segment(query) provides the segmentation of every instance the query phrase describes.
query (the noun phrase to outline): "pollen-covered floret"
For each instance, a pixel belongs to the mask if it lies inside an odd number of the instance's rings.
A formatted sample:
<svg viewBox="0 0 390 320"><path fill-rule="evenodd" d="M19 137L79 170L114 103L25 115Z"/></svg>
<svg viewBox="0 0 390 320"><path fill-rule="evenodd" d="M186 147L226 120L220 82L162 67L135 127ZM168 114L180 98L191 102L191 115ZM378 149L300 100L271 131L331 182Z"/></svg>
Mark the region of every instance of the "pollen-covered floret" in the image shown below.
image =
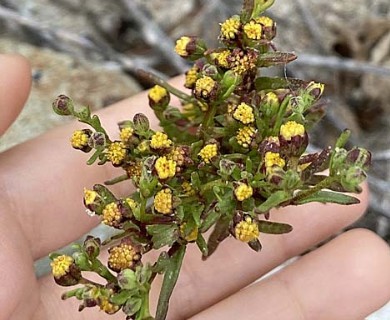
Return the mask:
<svg viewBox="0 0 390 320"><path fill-rule="evenodd" d="M220 24L221 28L220 36L222 39L231 40L235 39L239 32L241 24L240 20L238 16L233 16L222 23Z"/></svg>
<svg viewBox="0 0 390 320"><path fill-rule="evenodd" d="M189 69L185 74L185 82L184 86L189 89L193 89L198 78L198 76L199 68L195 65Z"/></svg>
<svg viewBox="0 0 390 320"><path fill-rule="evenodd" d="M125 146L123 142L115 141L109 145L107 152L107 159L112 162L112 164L116 165L120 165L122 163L126 156L127 152Z"/></svg>
<svg viewBox="0 0 390 320"><path fill-rule="evenodd" d="M265 27L271 28L272 26L273 28L274 22L271 18L270 18L266 16L261 16L256 19L256 23L257 22L261 24Z"/></svg>
<svg viewBox="0 0 390 320"><path fill-rule="evenodd" d="M100 297L99 298L99 306L100 310L110 315L116 313L120 308L121 307L110 302L108 297L102 296Z"/></svg>
<svg viewBox="0 0 390 320"><path fill-rule="evenodd" d="M216 56L215 60L217 65L223 68L229 68L229 64L228 57L229 57L231 53L230 50L224 50L224 51L217 53Z"/></svg>
<svg viewBox="0 0 390 320"><path fill-rule="evenodd" d="M253 220L250 216L247 216L244 220L238 223L235 227L235 237L239 240L243 242L249 242L253 241L257 239L259 235L259 230L257 222Z"/></svg>
<svg viewBox="0 0 390 320"><path fill-rule="evenodd" d="M249 39L254 40L260 40L262 35L262 25L253 20L250 21L250 22L244 25L243 29L245 34Z"/></svg>
<svg viewBox="0 0 390 320"><path fill-rule="evenodd" d="M212 158L218 155L218 149L216 144L209 144L202 148L198 154L205 163L210 163Z"/></svg>
<svg viewBox="0 0 390 320"><path fill-rule="evenodd" d="M109 268L116 272L119 272L125 269L130 269L134 267L138 263L141 258L141 254L136 251L131 244L124 242L119 245L109 249L109 253L108 264Z"/></svg>
<svg viewBox="0 0 390 320"><path fill-rule="evenodd" d="M183 57L187 57L189 54L187 50L187 45L190 43L191 39L190 37L184 36L182 37L176 41L175 52L179 55Z"/></svg>
<svg viewBox="0 0 390 320"><path fill-rule="evenodd" d="M111 203L107 204L103 210L102 215L102 222L107 225L110 226L115 226L120 222L122 218L122 214L118 205L115 201Z"/></svg>
<svg viewBox="0 0 390 320"><path fill-rule="evenodd" d="M239 129L237 132L236 138L238 143L239 144L245 148L248 148L252 141L254 137L256 130L254 127L250 126L246 126L244 127Z"/></svg>
<svg viewBox="0 0 390 320"><path fill-rule="evenodd" d="M233 117L244 124L249 124L254 122L255 120L252 107L248 105L245 103L241 103L235 110L233 114Z"/></svg>
<svg viewBox="0 0 390 320"><path fill-rule="evenodd" d="M281 158L279 153L270 152L266 152L264 161L265 165L266 168L270 168L274 166L277 166L283 168L285 165L285 160L282 158Z"/></svg>
<svg viewBox="0 0 390 320"><path fill-rule="evenodd" d="M84 130L77 130L75 131L74 131L70 140L72 147L76 149L82 149L88 146L89 136Z"/></svg>
<svg viewBox="0 0 390 320"><path fill-rule="evenodd" d="M89 205L93 204L98 196L99 196L97 192L95 191L84 188L84 201L85 205Z"/></svg>
<svg viewBox="0 0 390 320"><path fill-rule="evenodd" d="M177 166L176 162L172 160L168 160L167 157L164 156L157 159L155 164L155 168L160 179L166 179L174 177L174 176L176 172L176 166Z"/></svg>
<svg viewBox="0 0 390 320"><path fill-rule="evenodd" d="M172 149L168 155L167 153L167 159L175 161L178 166L182 166L184 164L185 160L185 152L183 148L179 146L173 148Z"/></svg>
<svg viewBox="0 0 390 320"><path fill-rule="evenodd" d="M51 265L52 271L53 276L58 279L68 274L70 270L70 266L74 263L74 259L70 256L66 255L61 255L55 258L54 258L50 265Z"/></svg>
<svg viewBox="0 0 390 320"><path fill-rule="evenodd" d="M304 136L305 132L305 127L301 124L298 123L294 121L288 121L280 127L280 134L285 140L289 141L295 136Z"/></svg>
<svg viewBox="0 0 390 320"><path fill-rule="evenodd" d="M126 168L127 175L132 179L136 179L140 178L142 171L142 166L140 161L136 162L133 162L127 167Z"/></svg>
<svg viewBox="0 0 390 320"><path fill-rule="evenodd" d="M247 73L253 72L256 70L257 66L256 67L258 57L258 53L256 51L252 50L243 50L236 48L228 58L229 62L229 66L232 71L237 74L242 76L243 75Z"/></svg>
<svg viewBox="0 0 390 320"><path fill-rule="evenodd" d="M199 97L206 99L212 96L214 91L216 90L216 83L211 77L207 76L203 76L203 77L197 80L195 84L195 94Z"/></svg>
<svg viewBox="0 0 390 320"><path fill-rule="evenodd" d="M149 91L148 95L150 99L156 103L158 103L168 95L168 91L165 88L158 85L156 85Z"/></svg>
<svg viewBox="0 0 390 320"><path fill-rule="evenodd" d="M253 188L250 186L244 183L240 183L234 190L234 193L238 201L243 201L249 198L253 195Z"/></svg>
<svg viewBox="0 0 390 320"><path fill-rule="evenodd" d="M168 148L172 145L172 141L168 138L167 134L161 132L157 132L152 136L150 146L154 149L161 149Z"/></svg>
<svg viewBox="0 0 390 320"><path fill-rule="evenodd" d="M134 129L130 127L125 127L120 130L120 138L123 143L124 143L128 142L132 135L133 135L134 131Z"/></svg>
<svg viewBox="0 0 390 320"><path fill-rule="evenodd" d="M164 214L169 214L172 212L173 200L172 193L170 189L166 188L161 190L155 195L154 202L154 207L157 212Z"/></svg>

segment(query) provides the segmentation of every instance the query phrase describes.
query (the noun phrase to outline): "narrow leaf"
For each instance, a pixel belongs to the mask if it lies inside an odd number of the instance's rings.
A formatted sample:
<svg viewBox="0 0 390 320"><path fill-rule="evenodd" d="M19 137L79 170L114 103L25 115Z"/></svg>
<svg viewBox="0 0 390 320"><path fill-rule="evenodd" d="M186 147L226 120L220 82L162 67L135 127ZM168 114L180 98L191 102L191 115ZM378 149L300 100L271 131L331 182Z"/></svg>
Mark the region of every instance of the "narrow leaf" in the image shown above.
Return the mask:
<svg viewBox="0 0 390 320"><path fill-rule="evenodd" d="M169 305L169 301L172 293L177 281L186 249L186 246L181 246L172 256L166 270L159 298L156 314L155 320L165 320L167 315Z"/></svg>
<svg viewBox="0 0 390 320"><path fill-rule="evenodd" d="M259 58L258 63L258 67L266 67L283 64L286 64L297 59L297 56L293 53L275 52L270 53L262 54Z"/></svg>
<svg viewBox="0 0 390 320"><path fill-rule="evenodd" d="M208 254L208 249L206 240L204 238L201 233L199 233L197 238L196 243L198 247L202 253L203 256L207 256Z"/></svg>
<svg viewBox="0 0 390 320"><path fill-rule="evenodd" d="M329 203L333 203L347 205L357 204L360 203L360 200L352 196L346 195L346 194L328 191L319 191L319 192L304 198L296 202L297 205L304 204L311 202Z"/></svg>
<svg viewBox="0 0 390 320"><path fill-rule="evenodd" d="M288 89L292 89L290 90L296 91L300 89L308 84L308 83L309 82L294 78L269 77L268 77L260 77L255 80L255 84L257 91L265 90Z"/></svg>
<svg viewBox="0 0 390 320"><path fill-rule="evenodd" d="M291 225L282 223L266 221L262 220L258 222L258 226L259 230L261 233L274 234L282 234L291 232L293 228L292 227Z"/></svg>
<svg viewBox="0 0 390 320"><path fill-rule="evenodd" d="M292 198L292 196L288 193L284 191L278 191L274 193L266 200L266 201L259 206L258 206L256 211L261 211L259 212L265 213L269 211L271 209L276 207L282 203Z"/></svg>

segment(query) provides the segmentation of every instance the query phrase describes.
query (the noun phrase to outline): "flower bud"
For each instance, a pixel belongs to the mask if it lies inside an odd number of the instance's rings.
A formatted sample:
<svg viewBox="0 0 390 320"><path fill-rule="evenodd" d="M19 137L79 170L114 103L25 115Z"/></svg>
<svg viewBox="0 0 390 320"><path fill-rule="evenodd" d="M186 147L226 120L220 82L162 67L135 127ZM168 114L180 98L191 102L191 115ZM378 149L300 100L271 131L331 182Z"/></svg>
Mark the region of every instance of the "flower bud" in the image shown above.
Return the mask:
<svg viewBox="0 0 390 320"><path fill-rule="evenodd" d="M150 126L149 120L148 120L147 116L141 113L137 113L133 118L134 128L137 133L142 135L143 134L149 130Z"/></svg>
<svg viewBox="0 0 390 320"><path fill-rule="evenodd" d="M307 86L305 89L305 92L309 94L309 95L313 97L314 101L318 101L321 97L323 93L324 89L324 84L311 81Z"/></svg>
<svg viewBox="0 0 390 320"><path fill-rule="evenodd" d="M368 150L361 148L356 147L347 152L346 161L347 163L355 165L364 170L368 169L371 164L371 154Z"/></svg>
<svg viewBox="0 0 390 320"><path fill-rule="evenodd" d="M280 142L279 137L275 136L270 136L272 137L266 137L260 144L258 149L260 153L264 156L267 152L275 153L279 153L280 151Z"/></svg>
<svg viewBox="0 0 390 320"><path fill-rule="evenodd" d="M252 197L253 193L253 188L245 183L240 183L235 187L234 192L234 193L238 201L243 201Z"/></svg>
<svg viewBox="0 0 390 320"><path fill-rule="evenodd" d="M277 114L278 110L279 110L280 104L279 98L277 94L273 92L268 92L262 99L260 105L260 110L264 115L266 118L270 118Z"/></svg>
<svg viewBox="0 0 390 320"><path fill-rule="evenodd" d="M92 148L97 149L105 147L107 142L106 141L106 136L104 133L100 132L94 132L90 137L88 143L88 145Z"/></svg>
<svg viewBox="0 0 390 320"><path fill-rule="evenodd" d="M221 171L221 175L230 176L233 172L236 167L236 163L230 160L222 158L219 163L220 171Z"/></svg>
<svg viewBox="0 0 390 320"><path fill-rule="evenodd" d="M232 232L233 236L240 241L248 243L257 240L259 236L259 230L257 221L254 220L250 215L246 215L241 213L237 213L234 218Z"/></svg>
<svg viewBox="0 0 390 320"><path fill-rule="evenodd" d="M108 267L112 270L118 273L126 269L135 269L136 266L140 264L141 257L141 253L138 248L132 245L131 241L128 239L123 239L119 245L112 247L108 250L109 254L108 263Z"/></svg>
<svg viewBox="0 0 390 320"><path fill-rule="evenodd" d="M100 252L101 242L100 238L96 238L92 236L87 236L84 242L83 247L84 251L85 251L89 258L89 259L93 260L97 258L99 256Z"/></svg>
<svg viewBox="0 0 390 320"><path fill-rule="evenodd" d="M196 98L207 101L212 101L216 99L218 95L219 88L219 84L209 76L203 76L196 81L194 90L194 94Z"/></svg>
<svg viewBox="0 0 390 320"><path fill-rule="evenodd" d="M61 255L52 259L51 266L53 275L56 283L62 286L72 286L78 284L81 279L81 272L80 268L76 265L74 260L72 257L65 255Z"/></svg>
<svg viewBox="0 0 390 320"><path fill-rule="evenodd" d="M68 97L64 95L59 95L52 105L54 112L58 114L59 115L63 115L67 116L68 115L72 115L74 111L74 105L72 100Z"/></svg>
<svg viewBox="0 0 390 320"><path fill-rule="evenodd" d="M176 42L175 50L177 54L178 54L183 58L191 60L196 60L202 57L207 48L203 40L199 39L198 37L190 36L184 36L179 39Z"/></svg>
<svg viewBox="0 0 390 320"><path fill-rule="evenodd" d="M284 155L293 156L300 156L305 150L308 144L308 136L304 126L294 121L289 121L282 125L280 129L279 139L280 141L281 151Z"/></svg>
<svg viewBox="0 0 390 320"><path fill-rule="evenodd" d="M81 129L83 130L78 130L74 131L71 138L70 139L71 144L73 148L80 150L86 153L88 153L92 149L89 145L89 140L93 132L89 129Z"/></svg>
<svg viewBox="0 0 390 320"><path fill-rule="evenodd" d="M164 111L167 107L170 101L170 94L165 88L158 85L156 85L148 92L149 105L152 109L160 112Z"/></svg>
<svg viewBox="0 0 390 320"><path fill-rule="evenodd" d="M132 269L123 269L118 275L118 284L122 289L127 290L131 290L136 289L139 287L137 279L136 274Z"/></svg>
<svg viewBox="0 0 390 320"><path fill-rule="evenodd" d="M340 174L341 179L340 180L341 184L346 191L353 192L360 192L361 190L362 189L358 186L366 179L367 176L365 172L361 167L357 166L352 166L347 169L343 170Z"/></svg>
<svg viewBox="0 0 390 320"><path fill-rule="evenodd" d="M258 23L261 24L263 33L263 36L262 36L264 39L269 41L273 39L276 35L276 25L274 21L270 18L266 16L261 16L254 20Z"/></svg>
<svg viewBox="0 0 390 320"><path fill-rule="evenodd" d="M220 39L228 43L232 42L233 40L237 40L238 37L241 31L241 26L240 17L236 15L235 15L230 18L226 20L222 23L220 24L221 28L220 33Z"/></svg>

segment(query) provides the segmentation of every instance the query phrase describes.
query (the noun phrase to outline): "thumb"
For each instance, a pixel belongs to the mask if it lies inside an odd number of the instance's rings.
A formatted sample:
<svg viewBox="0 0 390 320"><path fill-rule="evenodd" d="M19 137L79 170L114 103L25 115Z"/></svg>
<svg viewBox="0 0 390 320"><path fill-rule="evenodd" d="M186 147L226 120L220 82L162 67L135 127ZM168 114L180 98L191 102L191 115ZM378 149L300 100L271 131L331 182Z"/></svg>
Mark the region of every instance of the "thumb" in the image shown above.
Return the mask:
<svg viewBox="0 0 390 320"><path fill-rule="evenodd" d="M19 55L0 54L0 137L12 123L20 112L28 96L31 85L31 69L28 61L23 57Z"/></svg>

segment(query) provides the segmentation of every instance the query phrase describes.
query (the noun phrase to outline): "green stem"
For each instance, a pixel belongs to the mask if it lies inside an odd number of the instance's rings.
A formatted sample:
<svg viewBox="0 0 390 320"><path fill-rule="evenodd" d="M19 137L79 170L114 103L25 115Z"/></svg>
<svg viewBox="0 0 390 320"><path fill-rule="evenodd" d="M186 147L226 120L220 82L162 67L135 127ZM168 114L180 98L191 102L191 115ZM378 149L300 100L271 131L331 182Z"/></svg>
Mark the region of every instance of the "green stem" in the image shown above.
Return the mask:
<svg viewBox="0 0 390 320"><path fill-rule="evenodd" d="M168 312L169 302L172 293L177 281L180 271L183 260L186 250L186 246L182 244L178 249L172 256L166 270L161 290L157 308L155 320L165 320Z"/></svg>
<svg viewBox="0 0 390 320"><path fill-rule="evenodd" d="M109 282L117 283L117 279L102 263L98 260L94 260L93 263L92 270L99 274L99 275L105 279Z"/></svg>
<svg viewBox="0 0 390 320"><path fill-rule="evenodd" d="M126 174L119 176L114 178L110 180L105 181L104 184L107 185L113 185L117 183L125 181L130 179L128 175Z"/></svg>
<svg viewBox="0 0 390 320"><path fill-rule="evenodd" d="M316 185L314 187L304 191L299 192L298 194L289 201L289 203L294 203L311 195L314 194L323 189L325 189L331 186L336 180L334 177L328 177Z"/></svg>
<svg viewBox="0 0 390 320"><path fill-rule="evenodd" d="M286 112L287 107L290 101L290 98L285 98L281 104L276 118L275 124L272 131L274 136L279 134L279 130L282 124L283 119Z"/></svg>

